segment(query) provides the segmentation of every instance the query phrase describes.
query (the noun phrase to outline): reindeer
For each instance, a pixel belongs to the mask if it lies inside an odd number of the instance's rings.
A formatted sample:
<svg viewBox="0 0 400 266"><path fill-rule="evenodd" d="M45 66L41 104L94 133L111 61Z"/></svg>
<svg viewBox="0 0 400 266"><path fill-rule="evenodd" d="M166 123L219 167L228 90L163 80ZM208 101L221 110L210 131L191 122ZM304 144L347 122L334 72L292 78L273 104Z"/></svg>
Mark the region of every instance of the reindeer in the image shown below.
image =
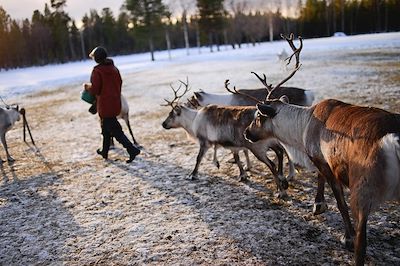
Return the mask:
<svg viewBox="0 0 400 266"><path fill-rule="evenodd" d="M250 125L245 131L245 137L254 143L276 137L283 145L292 160L312 170L317 170L320 176L327 180L334 194L340 212L344 222L345 232L344 245L351 251L354 247L356 265L364 265L367 242L366 230L368 217L370 213L386 200L395 200L400 201L400 115L376 108L353 105L332 99L324 100L311 107L301 107L287 103L287 97L282 97L277 100L267 100L263 103L257 104L257 111L254 119ZM350 206L355 222L355 231L352 225L343 191L344 185L350 189Z"/></svg>
<svg viewBox="0 0 400 266"><path fill-rule="evenodd" d="M400 115L392 113L376 108L356 106L332 99L323 101L311 107L300 107L288 104L285 98L257 105L258 112L255 119L245 132L246 138L252 141L258 141L268 139L272 137L279 139L293 161L318 170L328 182L332 189L345 225L345 243L347 248L352 249L354 235L355 260L357 265L363 265L366 248L366 228L368 215L382 203L386 200L400 200ZM355 220L356 228L355 233L351 224L343 192L343 186L350 188L350 206Z"/></svg>
<svg viewBox="0 0 400 266"><path fill-rule="evenodd" d="M268 84L264 73L262 78L256 72L252 72L264 86L264 95L266 100L278 99L284 95L289 99L292 99L293 103L300 106L310 106L314 99L314 95L311 91L295 88L282 87L282 85L294 76L300 67L300 55L303 45L302 38L299 36L300 45L298 49L294 44L293 41L294 36L292 34L288 37L281 35L281 37L287 41L293 52L286 60L288 66L294 56L296 60L295 66L291 73L276 85L273 88L272 84ZM327 205L325 201L324 193L325 179L318 173L318 186L314 204L313 207L313 215L319 215L327 210ZM263 101L255 97L249 97L240 90L234 89L233 93L242 95L243 97L250 98L253 102L262 103ZM289 155L289 174L288 179L292 178L291 177L290 173L295 171L292 170L293 167L292 162Z"/></svg>
<svg viewBox="0 0 400 266"><path fill-rule="evenodd" d="M205 92L201 90L200 91L194 92L194 96L190 99L192 103L196 106L205 106L209 104L215 104L227 106L254 106L258 103L264 100L267 96L269 92L264 89L266 88L250 89L240 89L232 91L226 87L227 83L225 83L225 89L227 89L229 93L221 94L214 94ZM274 90L273 94L269 97L274 98L279 98L284 95L288 97L291 103L302 106L311 106L313 102L315 97L312 91L294 87L280 87L276 90Z"/></svg>
<svg viewBox="0 0 400 266"><path fill-rule="evenodd" d="M175 98L171 101L166 100L166 106L170 106L172 109L168 116L162 124L165 129L178 128L182 128L186 130L188 134L198 140L200 147L195 167L189 176L194 180L197 176L199 166L204 155L211 146L216 145L229 149L233 152L235 160L240 172L240 180L245 181L247 176L239 159L238 155L238 151L245 148L251 151L258 159L266 164L271 171L281 197L285 195L288 185L287 180L277 174L275 164L267 158L266 153L269 148L279 144L274 140L269 140L258 143L251 143L245 140L243 134L245 129L252 120L256 111L256 107L228 107L213 105L206 106L199 109L193 109L183 104L179 103L179 99L188 91L188 84L181 82L186 87L185 91L179 96L178 93L180 87L176 90L171 86L174 92Z"/></svg>
<svg viewBox="0 0 400 266"><path fill-rule="evenodd" d="M0 138L3 146L6 152L7 159L10 163L11 162L15 161L11 156L9 153L7 144L6 139L6 134L20 118L19 106L14 106L6 105L6 108L0 107ZM0 165L4 162L0 157Z"/></svg>
<svg viewBox="0 0 400 266"><path fill-rule="evenodd" d="M140 147L139 143L136 140L133 135L129 120L129 106L127 101L125 97L121 94L121 111L117 118L120 118L124 120L128 128L130 134L132 138L133 142L136 146Z"/></svg>

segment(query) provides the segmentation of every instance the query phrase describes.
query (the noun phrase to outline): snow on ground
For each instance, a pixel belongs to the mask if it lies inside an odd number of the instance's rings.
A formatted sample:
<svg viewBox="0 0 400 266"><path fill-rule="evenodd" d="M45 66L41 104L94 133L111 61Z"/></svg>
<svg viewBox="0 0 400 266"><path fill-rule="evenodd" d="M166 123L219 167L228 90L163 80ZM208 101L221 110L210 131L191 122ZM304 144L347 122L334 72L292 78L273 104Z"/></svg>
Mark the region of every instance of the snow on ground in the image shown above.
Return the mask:
<svg viewBox="0 0 400 266"><path fill-rule="evenodd" d="M275 55L283 49L289 50L283 41L233 49L222 47L220 51L211 53L204 47L199 55L197 49L192 49L188 57L185 50L174 50L170 61L166 52L156 53L156 62L149 62L149 54L115 57L115 61L121 70L124 82L123 91L130 105L130 117L135 137L146 149L131 165L124 162L128 154L118 145L110 153L110 160L104 162L95 152L101 142L98 118L87 113L89 106L80 100L81 83L88 80L93 61L0 72L0 94L8 102L17 102L27 109L27 115L37 147L23 143L21 121L7 136L9 150L17 162L0 166L0 264L9 265L49 264L152 265L222 264L245 265L337 265L350 265L354 255L341 247L339 240L343 231L343 224L330 190L326 188L329 211L319 216L313 216L311 212L316 186L315 174L304 172L299 173L288 189L289 199L285 201L274 198L275 187L269 171L254 159L255 167L246 183L238 182L238 168L227 162L231 156L229 152L220 150L221 169L216 169L212 164L210 151L200 167L199 181L188 180L187 176L193 168L198 146L186 138L183 130L165 130L160 126L170 109L160 106L165 98L172 97L171 84L178 87L178 80L188 78L193 91L199 89L222 93L225 79L240 88L260 87L259 81L249 72L266 73L269 82L276 83L287 74ZM301 68L287 84L312 90L316 93L317 99L336 98L358 104L371 105L399 112L400 66L400 32L337 38L305 39ZM373 265L400 265L400 211L398 203L389 203L371 215L368 230L367 263ZM1 149L0 156L5 159L5 152Z"/></svg>

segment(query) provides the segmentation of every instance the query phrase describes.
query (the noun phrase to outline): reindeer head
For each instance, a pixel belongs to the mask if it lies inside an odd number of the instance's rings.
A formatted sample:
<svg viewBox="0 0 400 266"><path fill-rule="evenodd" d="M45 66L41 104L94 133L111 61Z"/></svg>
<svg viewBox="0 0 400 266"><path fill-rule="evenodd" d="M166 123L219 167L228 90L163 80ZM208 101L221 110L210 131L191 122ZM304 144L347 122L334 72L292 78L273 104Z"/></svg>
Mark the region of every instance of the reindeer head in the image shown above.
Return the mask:
<svg viewBox="0 0 400 266"><path fill-rule="evenodd" d="M282 106L283 105L288 103L288 99L286 96L282 96L279 100L268 100L263 103L256 104L257 110L255 113L255 117L251 123L246 129L244 133L244 137L251 142L256 142L260 140L269 138L274 136L273 127L274 129L274 119L279 118L278 114Z"/></svg>
<svg viewBox="0 0 400 266"><path fill-rule="evenodd" d="M11 105L5 103L3 99L0 97L2 102L3 102L5 106L4 110L6 110L9 116L12 123L16 123L15 122L20 120L20 114L23 114L20 112L19 105L15 104L11 104ZM22 107L21 111L24 110Z"/></svg>
<svg viewBox="0 0 400 266"><path fill-rule="evenodd" d="M174 93L174 99L170 101L171 100L164 99L167 103L162 106L170 106L172 109L167 117L162 124L163 128L168 129L181 127L182 125L181 116L182 112L185 108L187 109L189 108L178 101L189 91L188 79L186 82L180 81L180 84L177 90L172 85L171 83L170 87ZM180 88L181 90L182 84L185 88L186 89L182 92L184 93L179 94Z"/></svg>

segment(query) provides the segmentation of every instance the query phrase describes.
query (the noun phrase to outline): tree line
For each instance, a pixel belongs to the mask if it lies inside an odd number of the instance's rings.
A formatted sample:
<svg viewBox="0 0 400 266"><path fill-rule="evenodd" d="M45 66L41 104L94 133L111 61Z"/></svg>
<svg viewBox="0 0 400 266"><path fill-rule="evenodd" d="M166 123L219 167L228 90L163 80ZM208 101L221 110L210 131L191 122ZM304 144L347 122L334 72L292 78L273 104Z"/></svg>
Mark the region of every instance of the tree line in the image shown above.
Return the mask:
<svg viewBox="0 0 400 266"><path fill-rule="evenodd" d="M11 18L0 5L0 69L6 69L66 62L86 59L90 50L99 45L106 46L111 56L143 52L150 52L151 60L155 60L153 51L180 48L186 48L188 54L190 47L208 46L211 51L218 51L221 45L229 45L234 49L241 48L243 43L254 43L279 39L279 34L292 32L303 37L315 37L330 36L335 32L340 31L349 34L396 31L400 30L400 0L300 0L295 4L284 7L283 2L277 0L251 7L246 0L199 0L175 2L175 5L158 0L125 0L120 12L117 16L107 7L98 12L94 8L84 15L78 28L75 21L64 11L68 0L50 0L50 3L46 3L43 11L35 10L30 19L18 20ZM294 14L288 14L288 10L294 10Z"/></svg>

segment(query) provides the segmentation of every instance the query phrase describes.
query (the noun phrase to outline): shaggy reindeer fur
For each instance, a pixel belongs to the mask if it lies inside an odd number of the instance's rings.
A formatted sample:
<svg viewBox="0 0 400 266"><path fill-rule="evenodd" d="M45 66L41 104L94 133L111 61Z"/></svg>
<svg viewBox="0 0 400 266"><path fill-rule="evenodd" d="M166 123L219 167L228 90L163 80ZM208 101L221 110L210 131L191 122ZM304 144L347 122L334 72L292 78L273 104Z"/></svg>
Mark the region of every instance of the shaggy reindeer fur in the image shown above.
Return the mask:
<svg viewBox="0 0 400 266"><path fill-rule="evenodd" d="M197 176L198 168L205 153L212 146L219 145L229 149L233 152L235 160L239 168L241 180L245 180L247 176L244 171L238 156L238 151L244 148L250 150L258 159L266 164L273 174L274 179L281 196L285 195L288 184L284 177L279 175L273 162L267 158L267 150L271 148L278 152L274 147L278 146L280 147L279 143L274 140L261 141L260 143L251 143L245 140L243 135L245 128L249 125L253 118L256 111L256 107L225 107L214 105L210 105L197 110L192 109L182 105L176 105L162 124L165 129L178 128L183 128L192 136L198 140L200 147L195 167L191 174L192 179Z"/></svg>
<svg viewBox="0 0 400 266"><path fill-rule="evenodd" d="M278 139L287 150L292 159L296 162L311 162L326 179L333 190L337 203L345 224L345 231L346 245L350 250L354 244L356 265L364 265L367 242L366 230L368 217L370 213L386 200L400 200L400 115L392 113L376 108L356 106L332 99L323 101L310 108L299 107L277 100L264 104L258 105L258 116L247 129L245 133L246 137L252 141L257 141L273 137ZM349 217L348 208L344 198L343 186L350 188L350 205L356 226L354 230ZM293 149L298 153L292 153Z"/></svg>

